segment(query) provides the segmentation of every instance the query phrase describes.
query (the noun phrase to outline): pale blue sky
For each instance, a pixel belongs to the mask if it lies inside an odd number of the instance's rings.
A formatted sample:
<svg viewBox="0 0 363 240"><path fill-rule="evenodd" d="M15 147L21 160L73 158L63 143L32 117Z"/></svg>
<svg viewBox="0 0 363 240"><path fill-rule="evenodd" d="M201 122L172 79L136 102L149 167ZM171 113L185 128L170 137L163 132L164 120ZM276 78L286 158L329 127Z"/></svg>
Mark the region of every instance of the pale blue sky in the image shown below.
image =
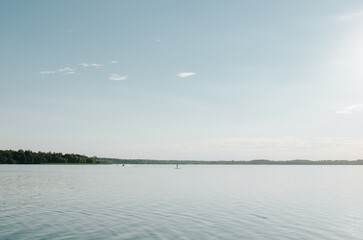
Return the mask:
<svg viewBox="0 0 363 240"><path fill-rule="evenodd" d="M0 8L0 113L0 149L29 149L37 151L75 152L88 155L125 158L239 160L263 158L272 159L355 159L363 157L363 1L208 1L144 1L0 1Z"/></svg>

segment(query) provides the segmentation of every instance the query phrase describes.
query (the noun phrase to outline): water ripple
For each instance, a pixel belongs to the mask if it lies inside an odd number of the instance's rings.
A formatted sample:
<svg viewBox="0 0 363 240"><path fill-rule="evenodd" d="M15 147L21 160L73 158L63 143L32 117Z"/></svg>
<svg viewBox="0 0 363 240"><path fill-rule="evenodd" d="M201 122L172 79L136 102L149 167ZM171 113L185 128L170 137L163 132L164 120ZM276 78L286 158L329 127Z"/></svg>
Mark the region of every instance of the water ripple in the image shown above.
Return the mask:
<svg viewBox="0 0 363 240"><path fill-rule="evenodd" d="M358 166L317 167L291 166L272 167L268 166L183 166L182 170L176 171L170 166L135 166L124 168L113 166L23 166L1 165L0 170L0 239L236 239L363 239L363 192L363 168Z"/></svg>

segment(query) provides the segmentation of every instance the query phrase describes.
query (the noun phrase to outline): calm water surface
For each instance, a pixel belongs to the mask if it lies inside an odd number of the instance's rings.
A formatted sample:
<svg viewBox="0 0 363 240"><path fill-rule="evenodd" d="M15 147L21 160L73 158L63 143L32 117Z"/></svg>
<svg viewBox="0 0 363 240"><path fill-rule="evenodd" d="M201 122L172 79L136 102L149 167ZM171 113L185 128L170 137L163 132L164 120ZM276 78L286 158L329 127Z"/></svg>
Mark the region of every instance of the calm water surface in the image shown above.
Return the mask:
<svg viewBox="0 0 363 240"><path fill-rule="evenodd" d="M139 165L122 167L114 165L85 166L73 165L0 165L0 239L363 239L363 166L192 166L181 166L180 171L169 165Z"/></svg>

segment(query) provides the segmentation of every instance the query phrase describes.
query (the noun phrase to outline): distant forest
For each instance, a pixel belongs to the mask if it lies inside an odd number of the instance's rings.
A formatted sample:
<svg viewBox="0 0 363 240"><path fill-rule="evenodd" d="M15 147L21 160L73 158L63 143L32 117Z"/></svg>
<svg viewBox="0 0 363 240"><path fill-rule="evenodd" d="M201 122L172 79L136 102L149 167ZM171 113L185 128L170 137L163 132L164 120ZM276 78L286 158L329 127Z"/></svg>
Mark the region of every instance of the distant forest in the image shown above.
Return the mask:
<svg viewBox="0 0 363 240"><path fill-rule="evenodd" d="M29 150L0 150L0 164L178 164L201 165L274 165L363 165L363 159L353 161L343 160L317 160L319 161L303 160L275 161L267 160L235 161L231 160L227 161L212 161L190 160L163 160L141 159L126 159L106 158L88 157L84 155L74 154L69 154L46 152L33 152Z"/></svg>
<svg viewBox="0 0 363 240"><path fill-rule="evenodd" d="M33 152L29 150L23 151L25 150L20 150L16 151L12 150L0 150L0 164L95 164L99 163L97 157L88 157L83 155L75 154L68 154L45 152Z"/></svg>

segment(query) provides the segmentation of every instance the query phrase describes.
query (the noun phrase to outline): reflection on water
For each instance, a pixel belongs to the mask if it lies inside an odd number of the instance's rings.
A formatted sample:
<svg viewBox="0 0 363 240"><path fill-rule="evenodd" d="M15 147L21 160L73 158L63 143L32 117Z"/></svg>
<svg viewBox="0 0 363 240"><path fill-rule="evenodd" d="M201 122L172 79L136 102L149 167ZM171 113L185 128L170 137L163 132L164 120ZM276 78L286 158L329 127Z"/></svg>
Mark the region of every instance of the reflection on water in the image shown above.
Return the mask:
<svg viewBox="0 0 363 240"><path fill-rule="evenodd" d="M178 171L171 165L144 165L128 166L102 165L98 166L60 165L0 165L0 239L363 239L363 166L184 166Z"/></svg>

